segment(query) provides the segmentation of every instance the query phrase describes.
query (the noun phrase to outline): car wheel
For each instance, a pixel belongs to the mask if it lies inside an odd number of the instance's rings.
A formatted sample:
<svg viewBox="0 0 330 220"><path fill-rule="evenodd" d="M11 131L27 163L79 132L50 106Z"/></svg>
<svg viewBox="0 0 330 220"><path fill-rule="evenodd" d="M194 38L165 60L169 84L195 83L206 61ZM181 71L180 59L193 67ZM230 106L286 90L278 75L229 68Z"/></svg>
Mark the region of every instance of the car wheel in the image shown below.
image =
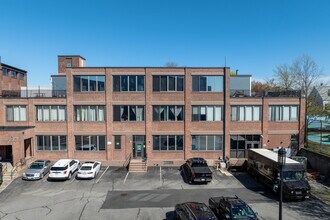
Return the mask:
<svg viewBox="0 0 330 220"><path fill-rule="evenodd" d="M70 171L68 177L69 181L70 180L72 175Z"/></svg>

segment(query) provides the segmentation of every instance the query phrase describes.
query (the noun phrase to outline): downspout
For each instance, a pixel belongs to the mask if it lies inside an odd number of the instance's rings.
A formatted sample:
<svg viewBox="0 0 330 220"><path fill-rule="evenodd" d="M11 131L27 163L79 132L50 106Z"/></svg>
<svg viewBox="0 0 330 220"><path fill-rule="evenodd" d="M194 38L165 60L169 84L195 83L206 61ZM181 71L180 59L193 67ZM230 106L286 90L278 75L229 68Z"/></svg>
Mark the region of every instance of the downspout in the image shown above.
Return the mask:
<svg viewBox="0 0 330 220"><path fill-rule="evenodd" d="M223 82L224 92L224 101L223 122L223 159L226 164L227 164L226 157L226 121L227 103L226 105L227 97L226 99L227 94L226 90L227 86L226 84L227 75L226 70L226 66L225 64L224 73L224 78Z"/></svg>
<svg viewBox="0 0 330 220"><path fill-rule="evenodd" d="M184 138L185 136L184 141L184 149L183 147L184 153L184 161L186 161L186 125L187 121L186 112L187 106L186 99L187 101L186 97L187 93L186 91L187 87L187 83L186 82L187 78L186 67L184 67L184 105L185 103L184 108Z"/></svg>

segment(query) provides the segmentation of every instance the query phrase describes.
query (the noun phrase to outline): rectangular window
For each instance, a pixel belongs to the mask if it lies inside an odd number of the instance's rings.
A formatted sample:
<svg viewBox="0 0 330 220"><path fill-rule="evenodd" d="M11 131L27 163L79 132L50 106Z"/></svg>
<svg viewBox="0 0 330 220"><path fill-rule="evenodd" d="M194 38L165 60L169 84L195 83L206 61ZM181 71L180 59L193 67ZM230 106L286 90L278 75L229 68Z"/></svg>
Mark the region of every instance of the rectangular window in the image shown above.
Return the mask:
<svg viewBox="0 0 330 220"><path fill-rule="evenodd" d="M24 74L22 73L20 73L20 80L24 80Z"/></svg>
<svg viewBox="0 0 330 220"><path fill-rule="evenodd" d="M119 76L113 76L113 91L116 92L126 92L128 91L133 92L140 91L144 91L144 77L146 76L138 76L134 75L130 76L123 75Z"/></svg>
<svg viewBox="0 0 330 220"><path fill-rule="evenodd" d="M66 106L36 106L36 121L66 121Z"/></svg>
<svg viewBox="0 0 330 220"><path fill-rule="evenodd" d="M222 135L192 135L192 150L195 151L213 151L222 150L223 148L223 139Z"/></svg>
<svg viewBox="0 0 330 220"><path fill-rule="evenodd" d="M105 151L105 143L106 143L104 135L94 135L88 136L76 135L75 138L75 149L78 151Z"/></svg>
<svg viewBox="0 0 330 220"><path fill-rule="evenodd" d="M15 70L14 72L12 69L11 74L12 79L13 78L17 78L17 74Z"/></svg>
<svg viewBox="0 0 330 220"><path fill-rule="evenodd" d="M182 151L184 143L183 142L183 136L181 135L153 135L153 150L156 151Z"/></svg>
<svg viewBox="0 0 330 220"><path fill-rule="evenodd" d="M223 92L223 76L192 76L192 91L195 92Z"/></svg>
<svg viewBox="0 0 330 220"><path fill-rule="evenodd" d="M8 69L3 67L2 69L3 73L3 76L8 76Z"/></svg>
<svg viewBox="0 0 330 220"><path fill-rule="evenodd" d="M78 92L101 92L105 91L105 76L86 76L88 75L80 76L77 75L73 76L73 91Z"/></svg>
<svg viewBox="0 0 330 220"><path fill-rule="evenodd" d="M156 92L163 91L161 92L168 91L183 91L184 89L184 76L168 75L163 75L161 76L153 76L153 91Z"/></svg>
<svg viewBox="0 0 330 220"><path fill-rule="evenodd" d="M261 106L231 106L231 121L260 121L261 119Z"/></svg>
<svg viewBox="0 0 330 220"><path fill-rule="evenodd" d="M66 66L67 68L71 68L72 66L72 58L66 58Z"/></svg>
<svg viewBox="0 0 330 220"><path fill-rule="evenodd" d="M105 119L105 106L89 106L85 105L87 106L74 106L74 110L75 120L76 122L83 121L104 121Z"/></svg>
<svg viewBox="0 0 330 220"><path fill-rule="evenodd" d="M121 148L121 136L119 135L115 135L114 138L114 143L115 147L113 147L117 150L120 150Z"/></svg>
<svg viewBox="0 0 330 220"><path fill-rule="evenodd" d="M27 117L26 106L7 106L6 109L6 117L7 121L26 121L27 119Z"/></svg>
<svg viewBox="0 0 330 220"><path fill-rule="evenodd" d="M52 135L50 136L37 135L36 138L36 146L38 151L66 151L67 149L67 137L65 136Z"/></svg>
<svg viewBox="0 0 330 220"><path fill-rule="evenodd" d="M269 121L297 121L298 119L298 106L293 106L287 105L285 106L269 106Z"/></svg>
<svg viewBox="0 0 330 220"><path fill-rule="evenodd" d="M222 106L192 106L192 121L222 121Z"/></svg>
<svg viewBox="0 0 330 220"><path fill-rule="evenodd" d="M184 106L153 106L153 121L183 121L184 119Z"/></svg>
<svg viewBox="0 0 330 220"><path fill-rule="evenodd" d="M113 121L144 121L144 106L113 106Z"/></svg>

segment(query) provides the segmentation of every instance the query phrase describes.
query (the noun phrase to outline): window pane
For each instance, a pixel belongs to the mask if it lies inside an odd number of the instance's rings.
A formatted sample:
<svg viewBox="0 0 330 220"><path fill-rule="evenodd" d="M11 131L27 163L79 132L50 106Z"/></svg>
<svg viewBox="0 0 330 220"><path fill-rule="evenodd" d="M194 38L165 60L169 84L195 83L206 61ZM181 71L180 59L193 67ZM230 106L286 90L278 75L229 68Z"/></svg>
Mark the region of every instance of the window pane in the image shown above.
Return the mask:
<svg viewBox="0 0 330 220"><path fill-rule="evenodd" d="M205 106L201 106L200 109L200 121L206 121L206 107Z"/></svg>
<svg viewBox="0 0 330 220"><path fill-rule="evenodd" d="M50 119L49 114L50 116L50 108L49 110L50 106L43 106L43 120L45 121L49 121Z"/></svg>
<svg viewBox="0 0 330 220"><path fill-rule="evenodd" d="M159 80L160 82L160 76L153 76L153 91L160 91L160 85L159 87L160 83Z"/></svg>
<svg viewBox="0 0 330 220"><path fill-rule="evenodd" d="M160 150L159 145L159 136L153 136L153 150Z"/></svg>
<svg viewBox="0 0 330 220"><path fill-rule="evenodd" d="M98 148L100 151L104 151L106 147L106 137L104 136L98 136L98 144L99 144Z"/></svg>
<svg viewBox="0 0 330 220"><path fill-rule="evenodd" d="M198 106L193 106L192 109L192 121L199 121L199 111L200 107Z"/></svg>
<svg viewBox="0 0 330 220"><path fill-rule="evenodd" d="M245 109L246 118L244 119L247 121L252 121L252 106L246 106Z"/></svg>
<svg viewBox="0 0 330 220"><path fill-rule="evenodd" d="M60 150L67 150L66 136L60 136Z"/></svg>
<svg viewBox="0 0 330 220"><path fill-rule="evenodd" d="M240 121L244 121L244 117L245 111L244 106L240 106L239 109L239 119Z"/></svg>
<svg viewBox="0 0 330 220"><path fill-rule="evenodd" d="M177 76L177 91L183 91L184 87L184 76Z"/></svg>
<svg viewBox="0 0 330 220"><path fill-rule="evenodd" d="M140 91L144 91L144 76L137 76L138 86L137 90Z"/></svg>
<svg viewBox="0 0 330 220"><path fill-rule="evenodd" d="M289 121L290 115L290 106L283 106L283 120L285 121Z"/></svg>
<svg viewBox="0 0 330 220"><path fill-rule="evenodd" d="M167 150L167 144L168 146L167 140L167 136L161 136L161 147L160 145L162 151L163 150Z"/></svg>
<svg viewBox="0 0 330 220"><path fill-rule="evenodd" d="M211 136L207 136L207 150L214 150L214 136L210 135Z"/></svg>
<svg viewBox="0 0 330 220"><path fill-rule="evenodd" d="M20 121L20 110L19 106L13 106L14 117L13 115L14 122L15 121Z"/></svg>
<svg viewBox="0 0 330 220"><path fill-rule="evenodd" d="M73 81L74 85L74 91L80 92L81 90L80 82L81 82L80 76L74 76L73 79L74 83Z"/></svg>
<svg viewBox="0 0 330 220"><path fill-rule="evenodd" d="M89 106L88 117L88 121L96 121L96 106Z"/></svg>
<svg viewBox="0 0 330 220"><path fill-rule="evenodd" d="M42 121L43 120L42 117L42 106L36 106L36 121Z"/></svg>
<svg viewBox="0 0 330 220"><path fill-rule="evenodd" d="M44 145L43 136L37 136L37 150L44 150Z"/></svg>
<svg viewBox="0 0 330 220"><path fill-rule="evenodd" d="M136 76L129 76L129 91L136 91Z"/></svg>
<svg viewBox="0 0 330 220"><path fill-rule="evenodd" d="M82 140L83 138L82 142L83 140L81 150L83 151L87 151L89 150L91 146L90 145L90 136L81 136L83 137Z"/></svg>
<svg viewBox="0 0 330 220"><path fill-rule="evenodd" d="M153 121L159 121L159 106L153 106Z"/></svg>
<svg viewBox="0 0 330 220"><path fill-rule="evenodd" d="M128 91L128 76L121 76L121 91Z"/></svg>
<svg viewBox="0 0 330 220"><path fill-rule="evenodd" d="M105 76L98 76L97 79L97 91L105 91Z"/></svg>
<svg viewBox="0 0 330 220"><path fill-rule="evenodd" d="M121 106L121 121L128 121L128 110L129 112L128 106Z"/></svg>
<svg viewBox="0 0 330 220"><path fill-rule="evenodd" d="M82 86L81 91L88 91L88 76L81 76Z"/></svg>
<svg viewBox="0 0 330 220"><path fill-rule="evenodd" d="M82 144L83 146L82 141L82 136L75 136L75 146L76 150L81 150L82 148Z"/></svg>
<svg viewBox="0 0 330 220"><path fill-rule="evenodd" d="M274 114L273 111L273 107L270 106L269 109L269 113L268 111L269 116L268 120L271 121L273 121Z"/></svg>
<svg viewBox="0 0 330 220"><path fill-rule="evenodd" d="M160 121L167 121L167 106L160 106Z"/></svg>
<svg viewBox="0 0 330 220"><path fill-rule="evenodd" d="M175 140L175 136L171 135L172 136L168 136L168 150L175 150L175 142L176 144Z"/></svg>
<svg viewBox="0 0 330 220"><path fill-rule="evenodd" d="M214 107L212 106L207 106L207 121L214 121Z"/></svg>
<svg viewBox="0 0 330 220"><path fill-rule="evenodd" d="M104 110L104 106L98 106L98 108L97 121L104 121L105 111Z"/></svg>
<svg viewBox="0 0 330 220"><path fill-rule="evenodd" d="M120 76L113 76L113 91L115 92L119 92L120 90Z"/></svg>
<svg viewBox="0 0 330 220"><path fill-rule="evenodd" d="M183 136L179 136L181 135L177 136L176 135L176 140L177 150L183 150Z"/></svg>
<svg viewBox="0 0 330 220"><path fill-rule="evenodd" d="M138 121L144 121L144 106L137 106L136 119Z"/></svg>
<svg viewBox="0 0 330 220"><path fill-rule="evenodd" d="M199 91L199 76L192 76L192 91Z"/></svg>
<svg viewBox="0 0 330 220"><path fill-rule="evenodd" d="M6 111L6 115L7 121L13 121L14 119L13 110L13 106L7 106Z"/></svg>
<svg viewBox="0 0 330 220"><path fill-rule="evenodd" d="M222 136L218 135L216 136L215 137L215 150L222 150Z"/></svg>
<svg viewBox="0 0 330 220"><path fill-rule="evenodd" d="M58 121L58 115L57 117L58 113L57 115L58 111L58 106L51 106L51 121Z"/></svg>
<svg viewBox="0 0 330 220"><path fill-rule="evenodd" d="M200 76L200 90L198 91L207 91L207 77L205 76Z"/></svg>
<svg viewBox="0 0 330 220"><path fill-rule="evenodd" d="M116 150L121 149L121 136L120 135L116 135L115 137L114 135L115 143L115 149L118 149Z"/></svg>
<svg viewBox="0 0 330 220"><path fill-rule="evenodd" d="M194 151L199 150L199 136L192 136L192 150Z"/></svg>
<svg viewBox="0 0 330 220"><path fill-rule="evenodd" d="M90 151L94 151L98 150L97 145L98 147L97 142L97 136L90 136L90 148L86 149L86 150Z"/></svg>
<svg viewBox="0 0 330 220"><path fill-rule="evenodd" d="M253 120L255 121L259 121L260 119L260 106L254 106L253 109Z"/></svg>
<svg viewBox="0 0 330 220"><path fill-rule="evenodd" d="M130 110L129 122L130 121L136 121L136 106L129 106Z"/></svg>
<svg viewBox="0 0 330 220"><path fill-rule="evenodd" d="M120 106L113 106L113 121L120 121L121 119L121 117Z"/></svg>
<svg viewBox="0 0 330 220"><path fill-rule="evenodd" d="M161 76L161 87L160 91L167 91L167 76Z"/></svg>
<svg viewBox="0 0 330 220"><path fill-rule="evenodd" d="M174 76L170 76L168 77L169 83L168 81L169 87L169 91L175 91L175 85L176 77Z"/></svg>
<svg viewBox="0 0 330 220"><path fill-rule="evenodd" d="M183 114L184 114L183 110L183 106L177 106L176 109L176 120L179 121L183 121Z"/></svg>
<svg viewBox="0 0 330 220"><path fill-rule="evenodd" d="M20 121L26 121L27 117L26 119L26 106L20 106Z"/></svg>
<svg viewBox="0 0 330 220"><path fill-rule="evenodd" d="M215 121L221 121L222 119L222 110L221 112L222 108L221 106L215 106Z"/></svg>
<svg viewBox="0 0 330 220"><path fill-rule="evenodd" d="M169 106L169 111L168 120L170 121L174 121L175 119L175 106Z"/></svg>
<svg viewBox="0 0 330 220"><path fill-rule="evenodd" d="M96 91L96 76L89 76L89 91Z"/></svg>
<svg viewBox="0 0 330 220"><path fill-rule="evenodd" d="M216 77L212 76L208 76L207 79L207 91L215 91L215 85L214 78Z"/></svg>
<svg viewBox="0 0 330 220"><path fill-rule="evenodd" d="M207 146L206 140L206 136L200 136L200 141L199 150L206 150L206 144Z"/></svg>
<svg viewBox="0 0 330 220"><path fill-rule="evenodd" d="M291 106L291 120L297 120L298 118L298 106Z"/></svg>
<svg viewBox="0 0 330 220"><path fill-rule="evenodd" d="M215 87L214 91L217 92L223 92L223 76L215 76L214 79L215 83Z"/></svg>
<svg viewBox="0 0 330 220"><path fill-rule="evenodd" d="M50 139L51 136L44 136L44 149L47 150L51 150L51 146Z"/></svg>
<svg viewBox="0 0 330 220"><path fill-rule="evenodd" d="M52 150L59 150L59 144L58 137L60 136L52 136Z"/></svg>

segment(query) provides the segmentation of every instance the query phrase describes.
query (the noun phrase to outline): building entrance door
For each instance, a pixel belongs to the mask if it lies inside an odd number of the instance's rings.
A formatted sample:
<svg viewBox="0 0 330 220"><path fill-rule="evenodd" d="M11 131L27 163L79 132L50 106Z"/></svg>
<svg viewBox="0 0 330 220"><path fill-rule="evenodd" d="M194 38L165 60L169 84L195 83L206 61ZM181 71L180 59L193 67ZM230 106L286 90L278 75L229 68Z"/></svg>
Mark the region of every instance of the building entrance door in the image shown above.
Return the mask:
<svg viewBox="0 0 330 220"><path fill-rule="evenodd" d="M12 148L11 144L6 146L0 146L0 155L1 159L0 161L3 162L8 162L13 163Z"/></svg>
<svg viewBox="0 0 330 220"><path fill-rule="evenodd" d="M133 158L141 158L141 159L146 157L145 139L145 136L143 135L134 135L133 138L133 144L132 148Z"/></svg>

